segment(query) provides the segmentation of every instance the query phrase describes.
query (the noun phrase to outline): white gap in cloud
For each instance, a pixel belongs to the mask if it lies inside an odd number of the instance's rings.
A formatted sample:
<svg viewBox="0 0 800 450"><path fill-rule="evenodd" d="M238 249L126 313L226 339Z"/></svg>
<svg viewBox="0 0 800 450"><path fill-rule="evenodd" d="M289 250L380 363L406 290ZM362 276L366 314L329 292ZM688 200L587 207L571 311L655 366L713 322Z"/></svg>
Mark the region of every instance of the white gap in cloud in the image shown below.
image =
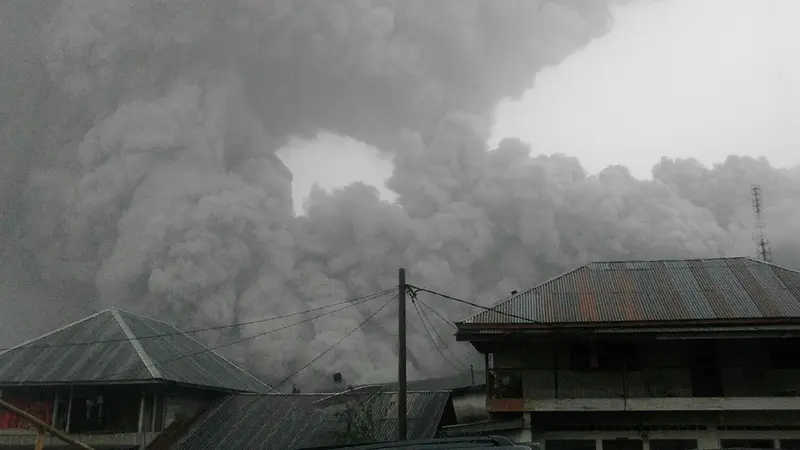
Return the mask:
<svg viewBox="0 0 800 450"><path fill-rule="evenodd" d="M396 194L386 188L385 183L391 175L394 167L391 158L374 147L348 137L322 132L312 139L294 139L276 153L293 173L292 190L296 215L304 215L306 211L305 205L311 191L315 185L329 192L359 181L377 188L382 199L392 201L396 200Z"/></svg>

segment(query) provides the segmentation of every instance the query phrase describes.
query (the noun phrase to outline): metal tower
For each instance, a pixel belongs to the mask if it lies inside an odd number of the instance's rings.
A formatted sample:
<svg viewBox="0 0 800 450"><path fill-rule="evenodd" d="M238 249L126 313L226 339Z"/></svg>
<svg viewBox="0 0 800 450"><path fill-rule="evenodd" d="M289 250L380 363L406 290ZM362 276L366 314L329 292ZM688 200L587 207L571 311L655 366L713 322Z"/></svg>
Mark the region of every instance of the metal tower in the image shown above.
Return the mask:
<svg viewBox="0 0 800 450"><path fill-rule="evenodd" d="M767 262L771 262L772 258L772 251L768 240L765 235L765 225L762 214L763 212L761 189L760 185L753 185L751 189L752 195L752 203L756 221L756 230L754 233L753 237L757 244L758 258Z"/></svg>

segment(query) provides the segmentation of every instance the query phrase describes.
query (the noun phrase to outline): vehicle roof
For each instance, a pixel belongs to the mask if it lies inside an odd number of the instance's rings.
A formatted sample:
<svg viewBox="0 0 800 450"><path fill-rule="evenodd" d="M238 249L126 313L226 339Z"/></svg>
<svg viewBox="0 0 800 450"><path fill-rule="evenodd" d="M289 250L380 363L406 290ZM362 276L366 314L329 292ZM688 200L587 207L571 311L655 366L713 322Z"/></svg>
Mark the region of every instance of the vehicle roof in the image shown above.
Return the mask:
<svg viewBox="0 0 800 450"><path fill-rule="evenodd" d="M455 449L471 449L508 448L527 449L528 447L515 445L512 441L507 438L500 436L479 436L475 437L443 438L426 440L400 441L379 443L351 446L329 447L317 447L313 450L335 450L339 449L344 450L382 450L386 449L401 450L424 450Z"/></svg>

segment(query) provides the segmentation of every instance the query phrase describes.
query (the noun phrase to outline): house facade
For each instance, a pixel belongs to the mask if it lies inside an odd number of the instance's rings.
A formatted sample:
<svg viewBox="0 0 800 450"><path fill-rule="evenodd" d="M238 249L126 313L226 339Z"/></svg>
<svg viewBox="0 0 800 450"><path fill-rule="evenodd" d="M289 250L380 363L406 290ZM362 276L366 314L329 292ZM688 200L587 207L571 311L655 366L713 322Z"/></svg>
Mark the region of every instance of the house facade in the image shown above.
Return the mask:
<svg viewBox="0 0 800 450"><path fill-rule="evenodd" d="M116 309L110 309L93 315L43 336L0 353L0 398L36 416L80 441L97 448L142 448L173 423L196 415L227 396L236 393L268 393L272 388L186 334L166 323ZM30 424L8 411L0 410L0 448L33 447L37 433ZM48 435L45 443L48 448L67 445Z"/></svg>
<svg viewBox="0 0 800 450"><path fill-rule="evenodd" d="M495 414L524 414L526 424L517 440L536 443L548 450L681 450L743 447L800 449L800 272L748 258L591 263L524 292L458 323L457 340L471 342L487 359L487 410Z"/></svg>

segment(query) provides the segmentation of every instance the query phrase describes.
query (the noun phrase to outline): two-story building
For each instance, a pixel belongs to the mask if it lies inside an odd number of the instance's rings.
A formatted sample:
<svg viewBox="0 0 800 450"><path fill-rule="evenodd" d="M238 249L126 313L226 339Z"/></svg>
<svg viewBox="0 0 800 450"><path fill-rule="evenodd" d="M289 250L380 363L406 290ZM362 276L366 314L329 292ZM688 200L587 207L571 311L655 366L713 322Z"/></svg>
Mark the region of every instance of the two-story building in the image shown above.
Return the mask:
<svg viewBox="0 0 800 450"><path fill-rule="evenodd" d="M725 258L696 260L601 262L588 264L514 296L457 324L457 340L468 341L487 358L487 408L491 413L525 417L527 441L538 442L548 450L679 450L745 447L754 448L800 448L800 272L750 258Z"/></svg>
<svg viewBox="0 0 800 450"><path fill-rule="evenodd" d="M0 397L94 448L142 448L173 422L196 415L229 395L237 393L267 393L274 389L172 325L117 309L109 309L80 320L43 336L0 353ZM37 433L30 424L10 412L0 409L0 448L32 448ZM45 443L48 448L67 445L49 435Z"/></svg>

